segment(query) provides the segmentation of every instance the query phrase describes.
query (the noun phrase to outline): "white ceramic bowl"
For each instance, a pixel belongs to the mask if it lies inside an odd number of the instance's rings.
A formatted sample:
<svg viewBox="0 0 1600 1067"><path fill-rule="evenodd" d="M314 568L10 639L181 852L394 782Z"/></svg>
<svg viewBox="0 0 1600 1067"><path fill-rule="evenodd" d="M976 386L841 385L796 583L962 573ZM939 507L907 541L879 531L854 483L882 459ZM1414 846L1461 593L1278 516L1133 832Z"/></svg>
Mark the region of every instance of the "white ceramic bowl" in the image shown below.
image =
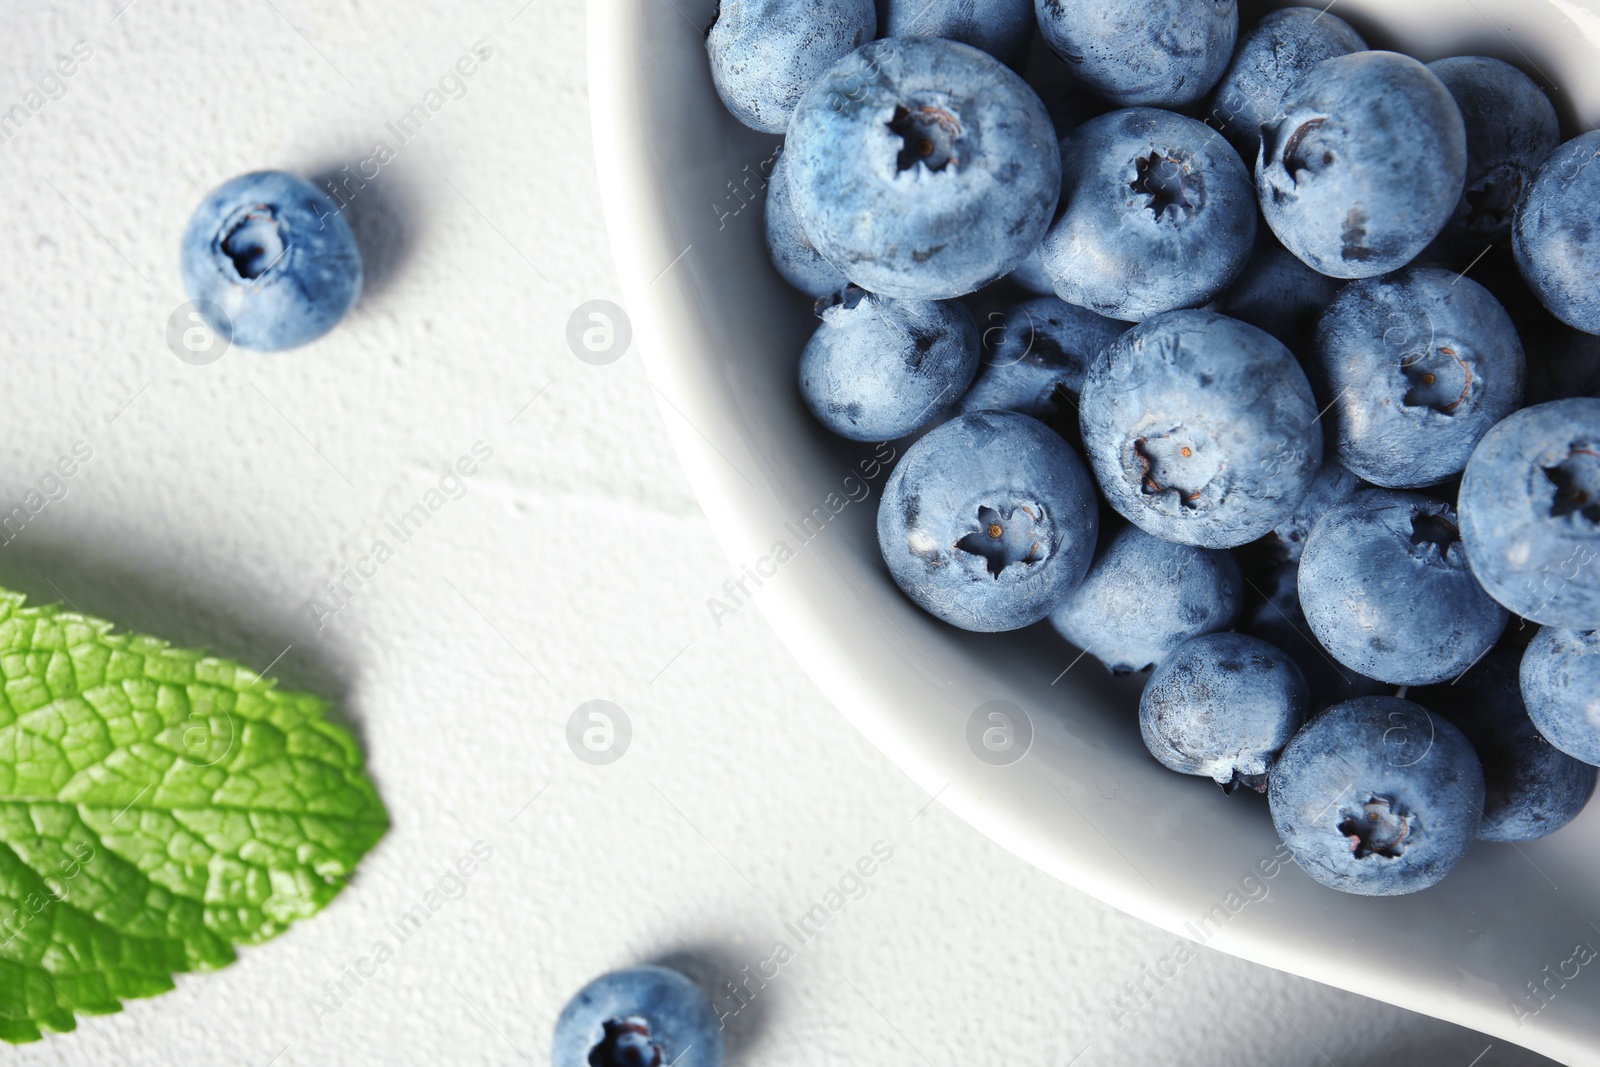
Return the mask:
<svg viewBox="0 0 1600 1067"><path fill-rule="evenodd" d="M762 238L763 165L777 141L740 127L714 94L703 44L713 0L590 0L590 98L600 185L627 310L669 431L706 513L762 611L815 681L863 732L931 795L1009 850L1089 894L1154 924L1234 955L1469 1026L1570 1063L1600 1062L1600 958L1578 963L1600 946L1600 803L1551 839L1518 846L1478 844L1453 874L1433 890L1397 899L1357 898L1323 888L1275 855L1279 846L1263 802L1165 771L1143 749L1136 723L1138 681L1117 683L1041 626L1020 634L971 635L940 625L901 596L879 558L874 532L879 470L863 500L872 449L835 442L804 411L794 383L798 355L814 324L805 299L787 288L769 264ZM1336 9L1374 41L1430 60L1456 54L1497 54L1555 86L1585 130L1600 118L1600 14L1593 0L1346 0ZM975 710L997 699L1025 708L1034 734L1024 757L1006 766L983 761L967 740Z"/></svg>

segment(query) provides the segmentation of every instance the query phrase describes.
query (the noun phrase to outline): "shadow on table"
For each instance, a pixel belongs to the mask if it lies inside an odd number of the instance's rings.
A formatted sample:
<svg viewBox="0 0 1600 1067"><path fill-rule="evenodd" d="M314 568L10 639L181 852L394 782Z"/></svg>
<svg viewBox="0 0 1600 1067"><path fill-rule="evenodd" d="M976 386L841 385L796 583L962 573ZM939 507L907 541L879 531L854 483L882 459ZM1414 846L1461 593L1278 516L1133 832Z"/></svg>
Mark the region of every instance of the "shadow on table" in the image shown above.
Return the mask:
<svg viewBox="0 0 1600 1067"><path fill-rule="evenodd" d="M653 964L674 969L696 983L707 995L722 1021L726 1056L730 1063L742 1063L745 1052L755 1046L767 1028L769 1007L775 994L774 986L781 981L781 974L771 979L762 979L756 972L748 951L741 955L729 945L717 943L693 945L675 950L651 960ZM730 982L737 992L729 989Z"/></svg>

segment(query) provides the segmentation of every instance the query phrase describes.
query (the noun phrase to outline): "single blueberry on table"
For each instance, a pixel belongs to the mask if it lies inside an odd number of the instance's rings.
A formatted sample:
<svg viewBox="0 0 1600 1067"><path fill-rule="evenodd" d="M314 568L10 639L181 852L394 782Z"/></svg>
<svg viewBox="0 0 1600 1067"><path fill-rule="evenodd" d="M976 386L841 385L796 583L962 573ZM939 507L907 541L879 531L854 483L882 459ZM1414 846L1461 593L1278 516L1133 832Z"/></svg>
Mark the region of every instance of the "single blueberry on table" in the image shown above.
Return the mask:
<svg viewBox="0 0 1600 1067"><path fill-rule="evenodd" d="M1260 537L1290 517L1307 492L1322 460L1322 438L1312 391L1297 361L1280 342L1255 327L1206 311L1178 311L1146 320L1104 347L1090 371L1080 401L1081 429L1096 479L1110 506L1130 521L1164 540L1213 548L1232 548Z"/></svg>
<svg viewBox="0 0 1600 1067"><path fill-rule="evenodd" d="M787 183L787 169L784 157L780 149L768 180L767 197L765 203L765 233L771 258L779 272L790 285L812 297L819 298L840 292L849 281L818 252L795 215Z"/></svg>
<svg viewBox="0 0 1600 1067"><path fill-rule="evenodd" d="M1197 306L1221 292L1239 275L1250 255L1256 234L1255 194L1248 170L1232 148L1216 131L1193 119L1152 108L1128 108L1094 118L1075 131L1063 154L1062 211L1041 246L1041 259L1061 298L1109 317L1138 321L1166 311Z"/></svg>
<svg viewBox="0 0 1600 1067"><path fill-rule="evenodd" d="M1053 216L1061 188L1059 144L1045 107L1031 88L999 60L971 46L935 38L890 38L869 43L831 66L805 93L790 124L786 150L790 191L797 217L820 253L854 283L894 298L945 299L970 293L1014 270L1039 244Z"/></svg>
<svg viewBox="0 0 1600 1067"><path fill-rule="evenodd" d="M328 197L307 181L280 171L259 171L236 177L209 193L189 220L181 243L181 271L189 299L218 305L229 320L210 324L239 347L273 352L309 343L329 331L354 304L362 288L363 270L359 251L349 225Z"/></svg>
<svg viewBox="0 0 1600 1067"><path fill-rule="evenodd" d="M1368 696L1341 702L1311 719L1285 748L1270 773L1269 800L1274 825L1298 865L1317 882L1336 890L1370 896L1390 896L1416 892L1435 884L1459 863L1476 835L1485 797L1483 769L1470 743L1454 725L1413 702L1390 696Z"/></svg>
<svg viewBox="0 0 1600 1067"><path fill-rule="evenodd" d="M1591 130L1561 145L1543 162L1516 215L1513 227L1513 247L1522 276L1546 308L1561 321L1584 332L1600 334L1600 288L1594 281L1600 274L1600 227L1595 220L1595 205L1600 199L1600 132Z"/></svg>
<svg viewBox="0 0 1600 1067"><path fill-rule="evenodd" d="M1305 618L1298 592L1298 563L1280 562L1246 579L1251 596L1240 622L1239 631L1266 641L1284 651L1297 663L1306 679L1312 708L1322 708L1354 697L1391 693L1394 687L1357 673L1335 659L1315 638Z"/></svg>
<svg viewBox="0 0 1600 1067"><path fill-rule="evenodd" d="M1242 39L1225 74L1215 88L1206 121L1220 129L1247 160L1255 160L1260 143L1260 126L1273 118L1286 91L1323 59L1367 50L1367 45L1351 26L1325 8L1287 7L1268 12Z"/></svg>
<svg viewBox="0 0 1600 1067"><path fill-rule="evenodd" d="M913 602L937 617L963 629L986 632L1016 629L1041 620L1083 577L1094 550L1099 516L1093 486L1080 458L1060 436L1038 421L1014 412L988 411L960 415L928 432L908 449L885 485L877 520L879 545L894 580Z"/></svg>
<svg viewBox="0 0 1600 1067"><path fill-rule="evenodd" d="M1367 488L1328 511L1312 529L1301 556L1298 579L1302 609L1316 639L1342 663L1363 675L1396 685L1426 685L1456 678L1493 645L1506 626L1507 614L1479 585L1469 567L1454 508L1415 493Z"/></svg>
<svg viewBox="0 0 1600 1067"><path fill-rule="evenodd" d="M1434 245L1434 254L1471 259L1493 244L1510 238L1513 219L1533 181L1536 171L1559 143L1559 120L1551 101L1526 74L1502 60L1477 55L1443 59L1427 65L1455 98L1464 119L1467 142L1466 186L1455 212Z"/></svg>
<svg viewBox="0 0 1600 1067"><path fill-rule="evenodd" d="M604 974L581 989L563 1010L555 1026L551 1057L551 1067L721 1067L724 1061L723 1034L716 1011L702 990L676 971L656 966L644 966Z"/></svg>
<svg viewBox="0 0 1600 1067"><path fill-rule="evenodd" d="M1206 308L1266 330L1299 356L1308 352L1318 318L1340 289L1341 283L1311 268L1283 247L1266 227L1258 227L1255 249L1235 281L1208 304Z"/></svg>
<svg viewBox="0 0 1600 1067"><path fill-rule="evenodd" d="M1193 638L1179 646L1153 672L1142 693L1139 710L1141 734L1148 750L1164 766L1181 773L1208 776L1230 792L1241 786L1265 793L1270 766L1304 721L1309 703L1306 680L1289 655L1263 640L1236 633L1213 633Z"/></svg>
<svg viewBox="0 0 1600 1067"><path fill-rule="evenodd" d="M1592 797L1596 783L1596 768L1561 751L1544 739L1525 709L1518 678L1522 649L1502 642L1453 684L1426 687L1411 694L1416 701L1449 719L1470 740L1483 766L1487 790L1478 835L1483 840L1521 842L1549 835L1569 823Z"/></svg>
<svg viewBox="0 0 1600 1067"><path fill-rule="evenodd" d="M1332 277L1352 279L1377 276L1405 265L1436 238L1454 212L1464 190L1467 161L1466 131L1458 106L1439 78L1417 60L1393 52L1365 51L1323 60L1286 92L1273 119L1262 127L1262 148L1255 165L1262 214L1281 243L1310 266Z"/></svg>
<svg viewBox="0 0 1600 1067"><path fill-rule="evenodd" d="M1086 375L1100 350L1128 328L1127 324L1105 318L1051 296L1019 302L983 330L984 356L977 378L961 401L962 411L1015 410L1045 422L1077 447L1081 442L1078 413L1079 398Z"/></svg>
<svg viewBox="0 0 1600 1067"><path fill-rule="evenodd" d="M1524 652L1520 667L1520 691L1531 721L1552 746L1582 762L1600 767L1600 630L1564 630L1544 626Z"/></svg>
<svg viewBox="0 0 1600 1067"><path fill-rule="evenodd" d="M1489 594L1512 611L1540 624L1572 629L1600 629L1600 501L1600 398L1574 398L1527 407L1506 418L1485 435L1467 464L1459 494L1462 540L1474 574Z"/></svg>
<svg viewBox="0 0 1600 1067"><path fill-rule="evenodd" d="M1166 542L1130 525L1102 533L1104 542L1081 583L1050 611L1050 623L1065 640L1097 657L1114 674L1131 673L1162 662L1175 649L1193 637L1228 629L1237 619L1243 597L1241 572L1229 552Z"/></svg>
<svg viewBox="0 0 1600 1067"><path fill-rule="evenodd" d="M939 419L956 408L978 369L979 341L977 327L966 308L954 301L893 300L850 286L834 302L819 301L822 322L805 347L799 366L800 393L811 411L831 432L851 440L873 442L893 440L911 433Z"/></svg>
<svg viewBox="0 0 1600 1067"><path fill-rule="evenodd" d="M982 49L1015 69L1023 63L1034 22L1033 0L887 0L885 37L928 36L955 40Z"/></svg>
<svg viewBox="0 0 1600 1067"><path fill-rule="evenodd" d="M1227 66L1237 38L1239 21L1236 0L1036 0L1036 19L1045 42L1079 80L1101 96L1121 106L1139 105L1180 106L1200 100L1217 83Z"/></svg>
<svg viewBox="0 0 1600 1067"><path fill-rule="evenodd" d="M1522 402L1526 358L1511 318L1484 286L1452 271L1423 267L1350 283L1338 294L1319 321L1307 371L1326 409L1328 449L1344 466L1372 484L1394 488L1411 488L1437 484L1462 470L1481 438Z"/></svg>
<svg viewBox="0 0 1600 1067"><path fill-rule="evenodd" d="M837 60L876 36L877 16L874 0L720 0L715 21L707 32L706 43L715 89L731 113L743 124L764 133L784 133L798 101L810 85Z"/></svg>

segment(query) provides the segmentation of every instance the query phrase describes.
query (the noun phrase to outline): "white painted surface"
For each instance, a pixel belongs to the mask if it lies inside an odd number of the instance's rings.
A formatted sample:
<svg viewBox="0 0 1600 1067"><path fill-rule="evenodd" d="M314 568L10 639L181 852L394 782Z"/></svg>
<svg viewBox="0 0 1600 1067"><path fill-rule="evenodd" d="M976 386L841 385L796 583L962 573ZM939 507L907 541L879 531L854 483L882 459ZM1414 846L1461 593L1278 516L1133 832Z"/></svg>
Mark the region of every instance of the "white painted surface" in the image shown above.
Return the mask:
<svg viewBox="0 0 1600 1067"><path fill-rule="evenodd" d="M543 1063L553 1018L568 995L599 970L688 953L704 974L730 977L786 938L797 955L733 1022L737 1064L1122 1064L1469 1064L1492 1042L1475 1034L1202 950L1120 1026L1111 999L1168 955L1174 938L1067 888L990 843L912 784L823 700L753 610L713 627L704 603L733 572L681 476L636 354L601 368L574 359L563 338L569 312L591 298L619 299L597 198L586 100L582 9L570 0L449 5L268 2L111 1L67 6L8 4L0 47L0 110L20 100L59 53L84 40L94 53L0 150L0 354L8 364L0 410L0 511L9 511L76 440L91 442L95 458L0 553L0 583L242 659L341 701L364 741L395 827L332 908L216 974L180 977L177 990L5 1056L17 1064ZM212 185L260 166L317 174L360 163L381 138L398 151L349 207L369 256L369 290L350 319L318 345L273 357L234 352L209 367L182 364L162 341L167 317L182 299L174 250L188 211ZM309 603L477 440L492 444L494 458L321 629ZM331 1015L324 983L336 981L480 838L495 852L464 889ZM607 768L580 763L563 740L569 713L592 698L614 699L633 719L632 748ZM895 855L819 935L802 946L785 931L881 839ZM387 128L482 38L495 52L403 148ZM1496 1040L1481 1067L1539 1061Z"/></svg>

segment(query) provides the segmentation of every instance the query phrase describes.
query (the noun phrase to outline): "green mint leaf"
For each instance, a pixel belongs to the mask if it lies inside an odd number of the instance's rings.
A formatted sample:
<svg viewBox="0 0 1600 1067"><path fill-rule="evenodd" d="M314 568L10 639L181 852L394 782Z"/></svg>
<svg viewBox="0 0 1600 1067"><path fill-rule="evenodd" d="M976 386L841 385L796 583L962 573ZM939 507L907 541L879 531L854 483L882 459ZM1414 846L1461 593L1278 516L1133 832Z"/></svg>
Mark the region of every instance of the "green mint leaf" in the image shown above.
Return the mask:
<svg viewBox="0 0 1600 1067"><path fill-rule="evenodd" d="M284 691L236 662L170 646L152 637L113 632L109 623L53 607L25 607L23 596L0 589L0 1038L12 1043L39 1040L42 1030L72 1031L76 1014L116 1013L124 998L150 996L173 988L173 973L223 967L235 958L234 945L259 943L326 906L388 827L386 811L363 770L363 756L350 734L324 719L325 703L311 695Z"/></svg>

